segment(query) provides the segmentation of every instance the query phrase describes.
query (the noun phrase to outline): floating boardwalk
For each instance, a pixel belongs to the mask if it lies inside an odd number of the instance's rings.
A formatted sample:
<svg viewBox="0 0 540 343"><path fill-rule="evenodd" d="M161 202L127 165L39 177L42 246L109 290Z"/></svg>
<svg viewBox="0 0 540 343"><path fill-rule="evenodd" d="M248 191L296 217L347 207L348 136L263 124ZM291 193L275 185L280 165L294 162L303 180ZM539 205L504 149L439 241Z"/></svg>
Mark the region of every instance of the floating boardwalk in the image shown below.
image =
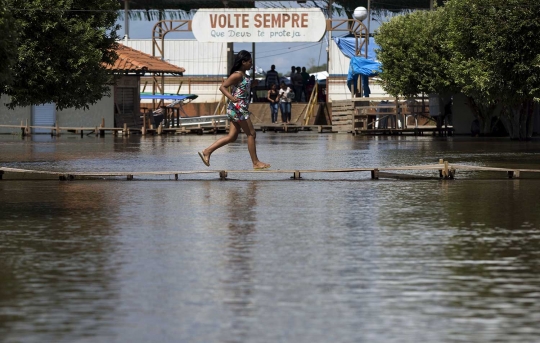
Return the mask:
<svg viewBox="0 0 540 343"><path fill-rule="evenodd" d="M248 173L267 174L289 174L291 179L300 180L302 174L327 173L347 173L370 172L371 179L389 178L406 179L420 178L424 179L427 177L408 174L396 174L396 172L413 171L429 171L438 172L438 177L444 179L454 179L456 171L481 171L504 172L508 178L519 178L522 173L540 173L540 169L523 169L486 167L466 165L451 164L447 161L439 160L439 163L430 165L405 166L401 167L367 168L330 169L312 170L236 170L212 170L190 171L159 171L137 172L69 172L47 171L32 170L4 167L0 167L0 180L9 175L9 179L50 178L62 180L89 179L115 178L122 177L132 181L135 177L166 176L170 177L174 176L174 180L178 180L181 175L208 174L217 174L220 180L226 180L229 175L234 174L244 174Z"/></svg>

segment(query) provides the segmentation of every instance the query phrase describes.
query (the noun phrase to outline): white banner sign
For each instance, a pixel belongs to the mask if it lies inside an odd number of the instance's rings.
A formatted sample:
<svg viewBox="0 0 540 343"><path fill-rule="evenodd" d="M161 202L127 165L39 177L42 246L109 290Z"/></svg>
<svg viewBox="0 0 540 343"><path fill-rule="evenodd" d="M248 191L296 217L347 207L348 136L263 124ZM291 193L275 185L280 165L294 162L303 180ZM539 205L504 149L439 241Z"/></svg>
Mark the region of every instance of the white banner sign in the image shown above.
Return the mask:
<svg viewBox="0 0 540 343"><path fill-rule="evenodd" d="M320 9L308 8L273 9L199 9L195 14L192 20L192 31L196 39L201 42L317 42L323 37L326 31L326 18Z"/></svg>

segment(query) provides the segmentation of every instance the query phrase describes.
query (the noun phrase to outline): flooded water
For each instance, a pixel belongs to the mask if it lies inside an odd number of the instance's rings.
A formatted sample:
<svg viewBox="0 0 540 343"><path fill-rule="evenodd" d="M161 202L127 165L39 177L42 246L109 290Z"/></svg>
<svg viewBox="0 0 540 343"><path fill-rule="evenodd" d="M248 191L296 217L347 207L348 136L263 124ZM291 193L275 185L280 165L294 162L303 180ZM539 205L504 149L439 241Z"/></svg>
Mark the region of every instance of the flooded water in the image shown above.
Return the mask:
<svg viewBox="0 0 540 343"><path fill-rule="evenodd" d="M435 342L538 342L540 335L540 178L524 173L521 179L507 179L504 173L458 172L456 180L371 180L369 173L303 174L303 180L292 180L288 174L236 174L221 182L217 173L183 176L177 182L166 177L67 181L26 179L11 181L6 173L0 183L0 342ZM418 165L436 163L441 158L454 163L540 169L540 141L512 142L507 139L477 139L462 137L355 137L343 134L292 133L257 133L259 157L276 169L316 169ZM196 154L217 138L210 134L121 138L66 135L59 138L0 136L0 166L55 171L118 171L207 170ZM245 138L214 153L211 169L251 169ZM421 172L422 176L439 176L432 172Z"/></svg>

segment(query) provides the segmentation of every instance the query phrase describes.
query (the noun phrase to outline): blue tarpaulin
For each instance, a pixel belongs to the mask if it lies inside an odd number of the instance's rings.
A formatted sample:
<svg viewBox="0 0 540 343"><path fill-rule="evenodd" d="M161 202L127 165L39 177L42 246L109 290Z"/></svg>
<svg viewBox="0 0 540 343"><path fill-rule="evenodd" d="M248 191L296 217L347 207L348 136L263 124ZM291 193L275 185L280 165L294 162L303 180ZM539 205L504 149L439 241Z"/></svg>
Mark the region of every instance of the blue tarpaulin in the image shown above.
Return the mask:
<svg viewBox="0 0 540 343"><path fill-rule="evenodd" d="M347 84L349 89L354 88L354 92L357 93L357 83L358 77L361 77L364 96L368 97L370 93L369 84L369 77L374 76L381 72L381 64L376 61L376 55L375 50L379 48L372 37L369 38L368 50L368 58L357 56L355 55L356 49L356 38L350 36L336 37L333 39L343 54L351 59L347 79ZM361 56L365 56L365 47L361 52Z"/></svg>
<svg viewBox="0 0 540 343"><path fill-rule="evenodd" d="M333 39L336 44L345 56L351 58L355 56L356 50L356 38L349 35L342 37L334 37ZM376 55L375 50L380 48L375 41L373 37L370 37L368 43L368 58L372 60L376 60ZM365 57L365 49L361 49L360 55ZM359 44L361 44L365 39L359 39Z"/></svg>

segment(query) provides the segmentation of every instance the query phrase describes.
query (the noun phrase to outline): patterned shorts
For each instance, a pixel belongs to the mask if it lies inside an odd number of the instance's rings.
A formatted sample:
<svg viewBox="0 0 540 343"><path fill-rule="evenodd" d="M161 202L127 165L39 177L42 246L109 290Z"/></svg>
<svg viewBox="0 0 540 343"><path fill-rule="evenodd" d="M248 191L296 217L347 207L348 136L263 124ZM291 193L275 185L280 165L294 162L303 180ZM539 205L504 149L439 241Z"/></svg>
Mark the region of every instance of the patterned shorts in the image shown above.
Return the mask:
<svg viewBox="0 0 540 343"><path fill-rule="evenodd" d="M239 122L237 121L247 120L249 117L250 113L248 109L248 103L243 99L239 99L238 102L234 103L233 102L229 102L227 109L227 115L229 119L233 122Z"/></svg>

